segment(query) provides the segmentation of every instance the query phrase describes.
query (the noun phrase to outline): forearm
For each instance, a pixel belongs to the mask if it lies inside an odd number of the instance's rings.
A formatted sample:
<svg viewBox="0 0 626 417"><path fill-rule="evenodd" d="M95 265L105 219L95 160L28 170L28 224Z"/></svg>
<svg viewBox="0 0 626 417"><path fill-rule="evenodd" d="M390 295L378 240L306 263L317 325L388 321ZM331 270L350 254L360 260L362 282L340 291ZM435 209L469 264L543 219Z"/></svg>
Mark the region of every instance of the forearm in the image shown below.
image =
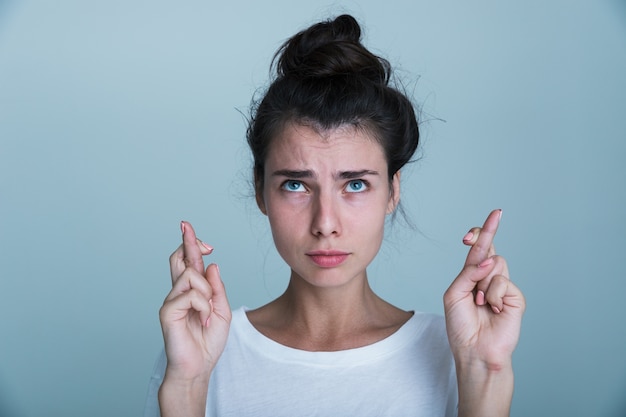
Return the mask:
<svg viewBox="0 0 626 417"><path fill-rule="evenodd" d="M162 417L205 417L205 412L208 387L208 380L182 381L175 381L166 377L163 382L159 390L159 404Z"/></svg>
<svg viewBox="0 0 626 417"><path fill-rule="evenodd" d="M459 398L459 404L458 417L502 417L509 416L513 393L514 383L513 369L510 363L503 366L493 367L487 366L483 363L472 362L456 363Z"/></svg>

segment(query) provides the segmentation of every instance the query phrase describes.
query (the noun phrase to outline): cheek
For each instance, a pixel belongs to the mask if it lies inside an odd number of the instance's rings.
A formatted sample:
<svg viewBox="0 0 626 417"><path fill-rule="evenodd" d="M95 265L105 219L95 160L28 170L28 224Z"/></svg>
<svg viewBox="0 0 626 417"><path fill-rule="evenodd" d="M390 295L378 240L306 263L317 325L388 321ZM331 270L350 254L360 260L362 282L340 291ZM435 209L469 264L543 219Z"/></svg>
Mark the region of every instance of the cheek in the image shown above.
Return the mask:
<svg viewBox="0 0 626 417"><path fill-rule="evenodd" d="M301 248L305 239L302 235L302 221L294 218L288 215L282 216L278 213L270 211L268 218L270 225L274 246L281 258L289 265L293 265L297 256L298 248Z"/></svg>
<svg viewBox="0 0 626 417"><path fill-rule="evenodd" d="M362 199L353 205L353 210L357 215L361 222L372 225L375 224L384 223L389 205L389 200L381 193L365 199Z"/></svg>
<svg viewBox="0 0 626 417"><path fill-rule="evenodd" d="M289 247L289 241L293 240L300 232L306 223L305 218L302 213L296 214L294 209L280 205L270 205L268 207L267 214L269 223L276 246L285 247Z"/></svg>
<svg viewBox="0 0 626 417"><path fill-rule="evenodd" d="M379 246L382 242L384 235L384 230L385 218L382 216L372 216L363 218L360 222L358 226L361 231L361 235L363 240Z"/></svg>
<svg viewBox="0 0 626 417"><path fill-rule="evenodd" d="M384 235L387 205L377 205L376 210L371 209L369 210L362 210L360 215L358 217L358 224L355 224L361 232L360 233L363 240L370 242L378 248L382 242Z"/></svg>

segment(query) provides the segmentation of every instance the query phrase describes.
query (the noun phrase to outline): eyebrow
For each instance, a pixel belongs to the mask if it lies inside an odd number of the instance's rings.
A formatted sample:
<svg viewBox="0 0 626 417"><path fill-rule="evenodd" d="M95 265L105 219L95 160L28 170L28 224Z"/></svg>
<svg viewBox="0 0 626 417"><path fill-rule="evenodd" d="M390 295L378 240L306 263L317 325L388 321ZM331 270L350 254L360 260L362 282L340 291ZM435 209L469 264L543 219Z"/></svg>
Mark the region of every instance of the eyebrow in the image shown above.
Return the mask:
<svg viewBox="0 0 626 417"><path fill-rule="evenodd" d="M272 172L272 176L281 176L296 179L311 178L315 178L316 174L310 170L295 170L283 169ZM365 170L347 171L343 171L338 173L336 177L340 179L354 179L362 177L368 175L378 175L380 174L376 171L364 169Z"/></svg>
<svg viewBox="0 0 626 417"><path fill-rule="evenodd" d="M297 179L307 178L311 178L315 177L313 171L309 170L295 170L283 169L272 172L272 176L280 176Z"/></svg>
<svg viewBox="0 0 626 417"><path fill-rule="evenodd" d="M344 171L339 173L338 177L342 179L354 179L362 177L368 175L378 175L380 174L376 171L370 170L360 170L356 171Z"/></svg>

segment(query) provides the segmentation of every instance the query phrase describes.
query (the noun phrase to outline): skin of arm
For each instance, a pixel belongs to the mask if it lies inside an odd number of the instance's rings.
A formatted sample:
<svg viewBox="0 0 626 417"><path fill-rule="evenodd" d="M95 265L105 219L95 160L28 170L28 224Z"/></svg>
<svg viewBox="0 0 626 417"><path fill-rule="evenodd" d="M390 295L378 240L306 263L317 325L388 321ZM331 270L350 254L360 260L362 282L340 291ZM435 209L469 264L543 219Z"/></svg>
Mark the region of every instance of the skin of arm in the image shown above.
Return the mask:
<svg viewBox="0 0 626 417"><path fill-rule="evenodd" d="M480 362L469 360L467 362L457 359L456 364L459 399L458 417L494 417L509 416L513 393L514 383L514 376L512 364L504 365L498 369L491 369Z"/></svg>
<svg viewBox="0 0 626 417"><path fill-rule="evenodd" d="M206 401L209 381L203 378L195 381L182 380L178 380L168 377L167 372L159 391L159 401L161 416L164 417L187 416L194 417L201 417L205 416Z"/></svg>

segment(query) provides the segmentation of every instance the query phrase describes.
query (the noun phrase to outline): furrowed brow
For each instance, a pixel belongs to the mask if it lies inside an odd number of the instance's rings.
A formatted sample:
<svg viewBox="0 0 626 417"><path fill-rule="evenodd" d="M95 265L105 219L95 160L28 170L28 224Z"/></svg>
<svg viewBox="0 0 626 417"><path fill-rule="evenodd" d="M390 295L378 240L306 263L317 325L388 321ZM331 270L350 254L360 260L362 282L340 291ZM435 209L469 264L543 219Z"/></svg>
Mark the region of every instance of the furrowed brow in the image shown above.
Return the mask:
<svg viewBox="0 0 626 417"><path fill-rule="evenodd" d="M296 179L311 178L315 177L313 171L309 170L292 170L285 169L281 170L273 171L272 176L279 176Z"/></svg>
<svg viewBox="0 0 626 417"><path fill-rule="evenodd" d="M376 171L370 170L360 170L356 171L345 171L341 172L338 174L338 178L343 179L347 179L347 180L360 178L367 175L378 175L380 174Z"/></svg>

